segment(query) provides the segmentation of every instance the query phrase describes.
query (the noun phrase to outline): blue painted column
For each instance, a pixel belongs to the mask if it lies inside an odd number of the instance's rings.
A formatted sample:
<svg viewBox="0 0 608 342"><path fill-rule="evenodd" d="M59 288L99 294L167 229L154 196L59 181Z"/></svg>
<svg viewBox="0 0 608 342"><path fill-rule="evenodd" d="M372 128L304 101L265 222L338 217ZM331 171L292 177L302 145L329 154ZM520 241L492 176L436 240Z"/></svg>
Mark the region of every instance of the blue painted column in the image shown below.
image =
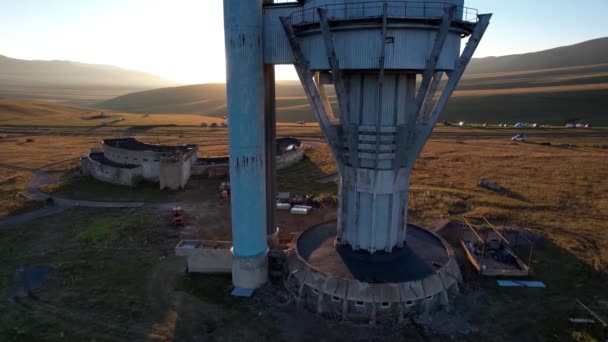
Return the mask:
<svg viewBox="0 0 608 342"><path fill-rule="evenodd" d="M268 249L266 240L267 220L265 140L264 101L264 85L262 0L224 0L224 17L227 87L227 101L229 120L230 175L233 245L233 283L236 287L255 288L267 281L267 255Z"/></svg>

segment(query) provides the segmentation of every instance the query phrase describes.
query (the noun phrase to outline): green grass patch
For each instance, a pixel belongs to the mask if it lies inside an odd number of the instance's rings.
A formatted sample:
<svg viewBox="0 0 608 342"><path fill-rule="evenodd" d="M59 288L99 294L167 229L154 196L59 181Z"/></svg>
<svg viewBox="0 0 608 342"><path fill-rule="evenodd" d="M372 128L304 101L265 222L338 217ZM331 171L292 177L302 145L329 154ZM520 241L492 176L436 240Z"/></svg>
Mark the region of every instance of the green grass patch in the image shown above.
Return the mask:
<svg viewBox="0 0 608 342"><path fill-rule="evenodd" d="M91 177L85 177L76 179L67 180L63 183L53 188L50 192L53 196L78 200L135 202L148 202L152 203L167 202L190 201L198 201L205 197L218 196L218 188L221 178L214 178L208 179L196 177L192 177L189 181L184 190L175 191L167 190L160 190L158 183L153 183L143 182L134 187L123 186L105 183L97 180Z"/></svg>
<svg viewBox="0 0 608 342"><path fill-rule="evenodd" d="M120 235L116 227L117 223L114 219L98 219L89 225L86 229L82 231L76 236L76 240L82 242L95 242L107 240L113 240L117 239Z"/></svg>
<svg viewBox="0 0 608 342"><path fill-rule="evenodd" d="M228 308L239 310L244 308L244 301L231 296L232 285L230 275L189 274L189 275L180 277L177 282L176 289L184 291L204 301L224 306Z"/></svg>
<svg viewBox="0 0 608 342"><path fill-rule="evenodd" d="M80 231L76 236L76 241L81 242L96 242L116 240L127 233L130 229L139 227L144 224L146 219L147 219L143 213L134 209L131 209L118 216L114 215L109 217L98 217L93 219L84 230Z"/></svg>

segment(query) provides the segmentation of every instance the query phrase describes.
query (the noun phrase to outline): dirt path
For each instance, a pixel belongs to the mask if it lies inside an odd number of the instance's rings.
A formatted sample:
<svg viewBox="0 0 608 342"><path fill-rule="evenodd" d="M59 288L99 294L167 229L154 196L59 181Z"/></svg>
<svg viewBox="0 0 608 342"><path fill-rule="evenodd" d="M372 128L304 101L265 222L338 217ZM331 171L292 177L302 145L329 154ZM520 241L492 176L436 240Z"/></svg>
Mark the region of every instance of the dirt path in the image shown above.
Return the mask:
<svg viewBox="0 0 608 342"><path fill-rule="evenodd" d="M33 172L36 170L17 166L5 164L0 163L0 168L2 168L14 171L27 172Z"/></svg>
<svg viewBox="0 0 608 342"><path fill-rule="evenodd" d="M125 208L140 207L145 204L142 202L122 202L116 201L112 202L98 201L82 201L50 196L40 190L41 186L57 182L58 180L51 177L49 173L40 169L35 170L6 164L0 164L0 168L3 168L16 171L31 172L32 178L25 188L25 195L30 198L37 201L47 201L49 198L53 200L54 205L49 207L44 207L31 212L18 215L0 218L0 229L28 222L32 220L59 213L73 207L113 208Z"/></svg>

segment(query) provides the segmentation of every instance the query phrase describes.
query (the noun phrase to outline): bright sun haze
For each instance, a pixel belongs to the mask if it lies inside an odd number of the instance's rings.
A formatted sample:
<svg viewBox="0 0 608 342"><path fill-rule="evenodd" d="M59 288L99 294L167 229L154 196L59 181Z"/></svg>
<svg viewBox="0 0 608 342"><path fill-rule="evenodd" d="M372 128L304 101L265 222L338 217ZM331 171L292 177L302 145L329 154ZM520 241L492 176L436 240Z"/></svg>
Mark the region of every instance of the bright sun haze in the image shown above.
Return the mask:
<svg viewBox="0 0 608 342"><path fill-rule="evenodd" d="M223 2L219 0L133 0L125 1L115 0L93 1L65 0L21 0L17 1L1 0L0 8L0 54L19 59L67 60L89 63L114 65L129 69L139 70L158 75L181 83L208 83L225 81L224 38L223 33ZM474 57L501 55L537 51L608 35L608 27L605 23L605 16L608 11L608 0L588 0L577 2L568 0L542 1L515 0L511 1L495 0L467 0L465 6L479 9L480 13L495 12L485 40ZM291 66L278 66L277 79L296 79ZM566 31L563 23L568 23Z"/></svg>

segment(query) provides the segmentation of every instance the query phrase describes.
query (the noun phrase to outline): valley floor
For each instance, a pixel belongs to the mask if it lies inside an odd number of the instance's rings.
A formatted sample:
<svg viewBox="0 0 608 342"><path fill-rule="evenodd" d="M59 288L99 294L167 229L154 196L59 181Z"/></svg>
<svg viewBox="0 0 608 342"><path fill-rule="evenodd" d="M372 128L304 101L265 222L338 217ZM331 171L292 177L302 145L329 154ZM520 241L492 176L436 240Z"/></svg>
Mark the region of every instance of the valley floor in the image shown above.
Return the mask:
<svg viewBox="0 0 608 342"><path fill-rule="evenodd" d="M585 315L575 306L578 298L608 319L608 297L604 288L608 280L608 181L608 130L602 128L582 129L525 129L529 142L511 142L511 136L521 132L515 129L438 127L418 160L411 180L410 221L430 228L440 220L462 221L462 216L484 216L501 226L524 228L542 237L533 254L531 279L545 282L546 289L505 289L497 286L495 280L480 277L463 261L462 268L465 281L453 307L437 318L456 324L447 330L414 316L404 326L384 327L351 326L299 311L278 283L261 290L253 300L241 300L230 297L230 277L184 275L184 261L174 257L173 248L181 238L230 239L230 204L220 199L216 190L220 179L192 179L184 192L160 191L153 183L136 188L113 186L73 176L79 158L104 137L132 135L145 142L200 144L200 154L219 155L227 152L226 129L199 128L195 125L161 126L122 125L94 128L85 125L13 124L0 123L0 188L3 216L38 210L43 205L23 195L35 172L44 172L53 180L40 185L42 191L56 197L84 201L121 201L144 202L140 208L93 208L71 207L62 212L22 223L0 225L0 286L7 295L0 297L0 335L10 341L75 340L119 341L124 340L198 340L202 341L265 340L313 341L322 340L488 340L503 341L574 340L605 340L607 332L596 325L581 326L569 324L569 318ZM317 182L337 172L331 155L316 125L280 124L277 134L301 137L307 146L305 161L278 173L278 190L335 197L337 184ZM285 240L308 226L335 217L335 206L328 206L302 218L279 212L277 219ZM37 268L49 269L46 279L29 295L18 292L22 273ZM177 203L185 209L186 226L177 230L171 225L170 208ZM476 185L481 177L502 185L503 191L493 191Z"/></svg>

